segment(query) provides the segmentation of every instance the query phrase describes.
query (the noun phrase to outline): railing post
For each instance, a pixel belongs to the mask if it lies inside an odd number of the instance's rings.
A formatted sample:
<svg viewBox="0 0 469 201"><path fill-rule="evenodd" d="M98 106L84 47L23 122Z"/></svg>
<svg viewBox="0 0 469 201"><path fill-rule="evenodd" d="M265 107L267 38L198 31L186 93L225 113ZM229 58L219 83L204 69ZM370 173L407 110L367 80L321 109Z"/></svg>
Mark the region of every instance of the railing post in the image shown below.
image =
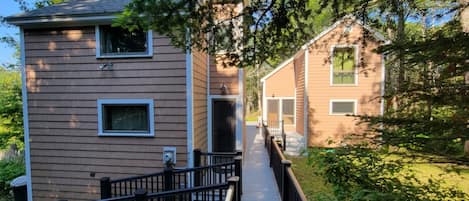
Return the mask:
<svg viewBox="0 0 469 201"><path fill-rule="evenodd" d="M242 183L242 156L237 156L234 158L235 164L235 176L238 176L239 178L239 184L240 188L239 190L241 195L242 193L242 186L243 188Z"/></svg>
<svg viewBox="0 0 469 201"><path fill-rule="evenodd" d="M105 199L110 198L112 197L111 186L111 181L109 177L102 177L100 180L100 187L101 199Z"/></svg>
<svg viewBox="0 0 469 201"><path fill-rule="evenodd" d="M136 201L146 201L147 199L147 191L144 189L138 189L134 192L135 200Z"/></svg>
<svg viewBox="0 0 469 201"><path fill-rule="evenodd" d="M241 201L241 194L240 189L242 188L239 183L239 177L237 176L232 177L228 178L228 183L230 186L234 186L235 191L234 193L234 197L233 201Z"/></svg>
<svg viewBox="0 0 469 201"><path fill-rule="evenodd" d="M200 167L201 165L201 150L199 149L194 149L194 167ZM194 173L194 186L200 186L201 178L200 172L196 170Z"/></svg>
<svg viewBox="0 0 469 201"><path fill-rule="evenodd" d="M272 163L273 153L275 140L274 139L275 137L274 136L270 136L270 140L269 145L270 143L269 156L269 163L270 167L272 167Z"/></svg>
<svg viewBox="0 0 469 201"><path fill-rule="evenodd" d="M284 152L286 149L286 135L284 129L284 120L282 120L281 123L281 132L283 143L282 147Z"/></svg>
<svg viewBox="0 0 469 201"><path fill-rule="evenodd" d="M282 186L281 192L282 200L284 201L288 200L289 188L287 180L287 169L291 167L291 161L289 160L284 160L280 161L282 162L281 180L282 184L281 186Z"/></svg>
<svg viewBox="0 0 469 201"><path fill-rule="evenodd" d="M164 169L164 191L169 191L173 190L173 169L174 168L168 167ZM169 197L165 198L165 201L172 201L173 199L173 197Z"/></svg>

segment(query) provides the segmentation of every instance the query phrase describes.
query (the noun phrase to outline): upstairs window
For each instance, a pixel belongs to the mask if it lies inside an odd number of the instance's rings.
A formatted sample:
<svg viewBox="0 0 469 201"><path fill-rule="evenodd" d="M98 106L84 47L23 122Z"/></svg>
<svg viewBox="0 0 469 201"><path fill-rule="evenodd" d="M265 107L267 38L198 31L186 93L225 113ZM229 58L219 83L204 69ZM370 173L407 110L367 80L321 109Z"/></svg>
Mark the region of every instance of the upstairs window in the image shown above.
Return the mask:
<svg viewBox="0 0 469 201"><path fill-rule="evenodd" d="M103 100L98 100L98 115L99 135L104 136L154 136L153 116L154 114L153 104L153 100L141 99L134 99L130 100L126 99L105 99Z"/></svg>
<svg viewBox="0 0 469 201"><path fill-rule="evenodd" d="M131 32L126 29L121 28L117 27L112 27L109 25L102 25L96 27L96 35L97 41L96 45L97 49L97 57L105 58L114 57L147 57L152 56L152 36L151 31L147 32L140 30L135 30Z"/></svg>
<svg viewBox="0 0 469 201"><path fill-rule="evenodd" d="M354 85L357 83L356 60L355 47L335 47L333 50L332 68L331 75L331 85Z"/></svg>

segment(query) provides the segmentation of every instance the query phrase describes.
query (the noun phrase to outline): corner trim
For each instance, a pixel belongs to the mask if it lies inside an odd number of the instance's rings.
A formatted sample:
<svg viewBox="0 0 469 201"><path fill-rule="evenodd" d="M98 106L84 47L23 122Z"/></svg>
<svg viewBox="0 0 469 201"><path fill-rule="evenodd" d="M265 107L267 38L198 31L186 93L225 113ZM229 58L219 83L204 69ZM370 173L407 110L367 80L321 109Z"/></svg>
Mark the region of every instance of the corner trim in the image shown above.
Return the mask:
<svg viewBox="0 0 469 201"><path fill-rule="evenodd" d="M32 181L31 170L30 147L29 123L28 104L26 75L25 54L24 32L23 28L20 28L20 51L21 57L20 55L21 69L22 86L23 118L24 134L25 152L25 156L27 184L27 194L28 200L33 200L32 191Z"/></svg>
<svg viewBox="0 0 469 201"><path fill-rule="evenodd" d="M381 56L381 88L380 92L381 98L380 97L381 102L380 107L380 115L384 115L384 104L385 86L386 75L385 60L385 56L383 53Z"/></svg>
<svg viewBox="0 0 469 201"><path fill-rule="evenodd" d="M193 89L193 78L192 61L193 55L191 49L191 44L190 46L191 41L190 34L191 34L190 29L187 29L186 34L186 71L186 97L187 105L186 103L187 131L187 139L186 137L187 143L187 167L192 169L193 165L193 134L194 130L193 123L193 95L192 97Z"/></svg>
<svg viewBox="0 0 469 201"><path fill-rule="evenodd" d="M244 150L243 141L243 130L245 119L244 120L245 116L244 117L245 112L244 103L244 81L243 83L244 77L244 69L242 68L238 68L238 94L239 98L237 101L237 106L236 110L237 114L237 121L239 121L238 125L236 126L239 128L239 132L236 133L236 149L239 150Z"/></svg>
<svg viewBox="0 0 469 201"><path fill-rule="evenodd" d="M308 83L309 63L309 47L307 46L304 51L305 51L304 56L305 56L304 67L304 104L303 102L304 108L304 134L303 134L305 137L305 149L309 148L308 147L309 141L308 120L309 114L308 110L309 106L308 102L309 98L308 93Z"/></svg>

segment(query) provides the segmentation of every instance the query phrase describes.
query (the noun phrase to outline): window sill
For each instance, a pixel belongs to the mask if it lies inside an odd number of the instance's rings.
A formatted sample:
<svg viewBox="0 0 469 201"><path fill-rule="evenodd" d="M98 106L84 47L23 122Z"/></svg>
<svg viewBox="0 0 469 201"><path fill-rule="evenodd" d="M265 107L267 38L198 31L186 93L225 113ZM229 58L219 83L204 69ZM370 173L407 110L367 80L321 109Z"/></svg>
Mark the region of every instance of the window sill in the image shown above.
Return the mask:
<svg viewBox="0 0 469 201"><path fill-rule="evenodd" d="M98 136L102 137L106 137L110 136L115 137L154 137L154 133L110 133L112 132L106 133L100 133L102 132L98 133Z"/></svg>
<svg viewBox="0 0 469 201"><path fill-rule="evenodd" d="M355 115L357 114L345 113L330 113L329 116L339 116L350 117L354 115Z"/></svg>
<svg viewBox="0 0 469 201"><path fill-rule="evenodd" d="M357 84L332 84L329 86L334 87L356 87L359 85Z"/></svg>
<svg viewBox="0 0 469 201"><path fill-rule="evenodd" d="M106 55L96 56L97 59L116 59L133 58L152 58L153 56L154 55L146 54L145 55L141 54L142 55Z"/></svg>

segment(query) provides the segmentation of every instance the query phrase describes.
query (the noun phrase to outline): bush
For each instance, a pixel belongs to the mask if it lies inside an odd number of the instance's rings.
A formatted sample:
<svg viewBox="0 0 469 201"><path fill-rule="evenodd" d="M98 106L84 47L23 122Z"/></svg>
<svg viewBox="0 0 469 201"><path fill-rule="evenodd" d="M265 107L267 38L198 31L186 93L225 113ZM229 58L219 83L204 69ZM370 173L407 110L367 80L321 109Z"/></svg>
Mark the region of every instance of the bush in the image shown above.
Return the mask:
<svg viewBox="0 0 469 201"><path fill-rule="evenodd" d="M387 152L383 149L377 149L373 150L361 145L326 150L322 149L311 150L309 156L310 163L318 169L320 174L326 178L326 182L332 184L334 194L337 200L352 201L366 200L369 201L387 200L391 201L408 200L415 201L458 200L463 200L468 197L456 188L445 187L442 180L429 179L426 181L419 180L412 171L398 160L385 159L382 152Z"/></svg>
<svg viewBox="0 0 469 201"><path fill-rule="evenodd" d="M25 174L25 164L23 154L18 155L13 157L0 160L0 198L5 199L3 200L8 200L7 197L11 197L10 190L10 182L17 177Z"/></svg>

